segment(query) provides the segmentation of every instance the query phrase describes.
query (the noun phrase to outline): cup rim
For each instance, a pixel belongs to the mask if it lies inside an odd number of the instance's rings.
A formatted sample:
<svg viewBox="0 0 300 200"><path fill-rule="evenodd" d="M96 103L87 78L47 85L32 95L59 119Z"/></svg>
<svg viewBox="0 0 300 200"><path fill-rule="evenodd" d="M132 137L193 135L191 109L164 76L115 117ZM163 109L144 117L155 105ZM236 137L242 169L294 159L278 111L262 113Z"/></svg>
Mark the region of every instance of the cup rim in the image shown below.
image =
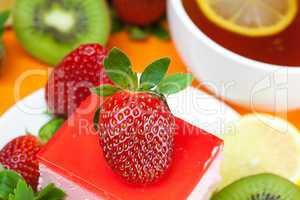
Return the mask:
<svg viewBox="0 0 300 200"><path fill-rule="evenodd" d="M183 5L182 0L168 0L169 6L172 6L172 10L174 10L179 17L180 15L179 19L185 23L182 24L188 28L191 31L189 32L208 46L222 55L229 58L234 61L240 63L245 67L246 66L253 68L260 69L269 70L284 69L282 68L288 69L293 72L298 73L300 74L300 66L286 66L266 63L248 58L244 56L238 54L222 46L210 38L201 30L196 26L186 11Z"/></svg>

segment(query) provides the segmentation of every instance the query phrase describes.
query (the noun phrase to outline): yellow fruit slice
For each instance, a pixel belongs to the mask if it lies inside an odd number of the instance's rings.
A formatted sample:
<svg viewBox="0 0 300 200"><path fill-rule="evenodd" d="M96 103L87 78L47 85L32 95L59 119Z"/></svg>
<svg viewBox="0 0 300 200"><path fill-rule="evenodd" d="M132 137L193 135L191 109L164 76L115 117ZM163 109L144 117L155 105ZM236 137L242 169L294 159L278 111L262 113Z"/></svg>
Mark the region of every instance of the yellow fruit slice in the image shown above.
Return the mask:
<svg viewBox="0 0 300 200"><path fill-rule="evenodd" d="M298 0L196 0L200 8L204 14L214 23L230 31L243 35L255 37L262 36L267 36L275 34L280 32L287 28L291 23L294 19L297 13L298 9Z"/></svg>
<svg viewBox="0 0 300 200"><path fill-rule="evenodd" d="M221 188L243 177L267 172L276 174L284 177L294 182L298 181L300 177L300 135L297 129L291 124L285 120L268 115L260 114L253 114L242 117L239 121L238 120L231 130L226 133L223 138L225 142L224 149L224 159L221 168L221 174L223 178L221 185Z"/></svg>

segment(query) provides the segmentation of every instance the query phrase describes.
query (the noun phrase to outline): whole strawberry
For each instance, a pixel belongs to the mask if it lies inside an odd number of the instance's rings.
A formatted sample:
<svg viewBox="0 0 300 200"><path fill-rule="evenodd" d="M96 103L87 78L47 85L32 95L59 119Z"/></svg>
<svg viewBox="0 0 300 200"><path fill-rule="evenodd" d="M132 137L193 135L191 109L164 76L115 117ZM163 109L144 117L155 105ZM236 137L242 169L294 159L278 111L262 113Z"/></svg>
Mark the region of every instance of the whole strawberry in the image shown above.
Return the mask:
<svg viewBox="0 0 300 200"><path fill-rule="evenodd" d="M164 95L172 94L184 89L190 84L192 79L191 75L185 74L178 74L168 77L164 77L170 62L169 58L163 58L154 62L148 66L142 74L139 80L137 74L131 71L131 64L127 56L118 49L113 48L104 62L105 68L110 79L114 82L114 86L110 85L103 85L92 90L99 95L107 97L95 116L95 127L97 127L100 134L100 143L102 147L103 153L110 167L119 175L129 182L137 184L147 184L156 181L164 175L171 165L172 159L175 129L175 120L166 102Z"/></svg>
<svg viewBox="0 0 300 200"><path fill-rule="evenodd" d="M103 61L107 54L107 49L103 47L98 44L87 44L81 46L72 52L67 56L64 59L54 70L51 74L48 82L46 86L46 99L49 111L58 116L66 117L73 113L75 110L84 99L91 94L89 88L100 85L105 83L107 84L111 83L106 74L103 67Z"/></svg>
<svg viewBox="0 0 300 200"><path fill-rule="evenodd" d="M5 146L0 152L0 162L3 167L7 169L12 170L20 174L35 191L37 188L39 176L39 170L38 161L36 155L40 149L41 145L39 141L36 137L29 135L25 135L27 136L22 136L14 139Z"/></svg>
<svg viewBox="0 0 300 200"><path fill-rule="evenodd" d="M166 0L114 0L113 3L117 13L122 20L128 23L144 26L150 24L159 20L161 16L165 14L166 8Z"/></svg>

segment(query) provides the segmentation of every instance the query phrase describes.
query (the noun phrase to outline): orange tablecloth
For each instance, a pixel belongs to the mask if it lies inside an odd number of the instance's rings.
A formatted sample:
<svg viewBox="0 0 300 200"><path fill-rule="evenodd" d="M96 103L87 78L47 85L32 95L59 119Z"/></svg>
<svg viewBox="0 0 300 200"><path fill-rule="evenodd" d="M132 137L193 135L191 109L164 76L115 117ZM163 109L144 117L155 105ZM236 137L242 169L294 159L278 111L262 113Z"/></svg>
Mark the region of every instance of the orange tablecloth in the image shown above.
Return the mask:
<svg viewBox="0 0 300 200"><path fill-rule="evenodd" d="M16 39L14 32L11 30L7 30L4 35L4 42L6 49L6 56L3 64L0 68L0 115L4 113L9 107L16 103L19 98L17 94L15 94L17 88L20 88L20 97L23 97L44 86L47 80L48 75L51 70L49 66L34 59L24 51ZM150 38L146 41L140 42L129 40L127 33L120 33L112 36L109 42L109 47L117 46L125 51L132 60L135 70L142 71L147 64L160 57L167 56L173 59L172 60L170 71L171 73L176 72L185 72L187 70L177 53L172 43L159 40L155 38ZM288 119L300 128L300 110L287 113ZM242 114L251 112L245 108L241 108L235 105L230 105ZM195 82L195 86L199 86L199 83ZM283 116L287 116L284 113Z"/></svg>

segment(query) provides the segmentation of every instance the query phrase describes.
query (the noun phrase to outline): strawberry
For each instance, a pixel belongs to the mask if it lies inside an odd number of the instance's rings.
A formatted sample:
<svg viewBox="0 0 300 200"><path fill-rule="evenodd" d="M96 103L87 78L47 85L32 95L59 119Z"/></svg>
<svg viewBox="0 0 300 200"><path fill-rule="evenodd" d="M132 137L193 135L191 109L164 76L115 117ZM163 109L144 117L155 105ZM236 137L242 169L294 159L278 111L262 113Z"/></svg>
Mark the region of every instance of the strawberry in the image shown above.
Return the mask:
<svg viewBox="0 0 300 200"><path fill-rule="evenodd" d="M175 120L166 102L164 95L172 94L184 89L191 83L192 79L191 75L187 74L176 74L171 76L165 77L166 72L170 63L170 59L163 58L154 62L147 67L139 80L136 73L132 72L130 61L126 55L118 49L113 48L104 62L106 72L115 85L103 85L93 89L96 94L107 97L95 115L95 126L98 130L100 135L100 142L104 156L112 170L127 181L136 184L146 184L154 182L158 180L164 175L171 165L172 159L175 129Z"/></svg>
<svg viewBox="0 0 300 200"><path fill-rule="evenodd" d="M173 149L173 138L175 125L174 118L165 102L160 99L160 97L146 93L139 93L119 92L107 99L106 103L102 104L99 120L99 129L101 136L102 145L104 152L104 156L115 172L121 175L130 182L137 183L144 183L151 182L162 176L165 170L169 168L171 161Z"/></svg>
<svg viewBox="0 0 300 200"><path fill-rule="evenodd" d="M51 74L46 87L46 99L49 111L58 116L66 117L73 113L75 110L84 99L91 94L89 88L91 87L98 86L104 83L111 83L106 74L103 68L102 62L107 54L107 49L103 47L98 44L87 44L81 46L75 50L65 57L63 61L55 68Z"/></svg>
<svg viewBox="0 0 300 200"><path fill-rule="evenodd" d="M3 167L7 169L12 170L20 174L35 191L37 188L39 176L39 170L38 161L36 155L40 149L41 145L39 141L36 137L29 135L18 137L9 142L0 152L0 162Z"/></svg>
<svg viewBox="0 0 300 200"><path fill-rule="evenodd" d="M166 0L114 0L113 3L117 13L120 18L125 22L137 25L139 25L143 26L148 25L159 20L161 16L165 14L166 8Z"/></svg>

